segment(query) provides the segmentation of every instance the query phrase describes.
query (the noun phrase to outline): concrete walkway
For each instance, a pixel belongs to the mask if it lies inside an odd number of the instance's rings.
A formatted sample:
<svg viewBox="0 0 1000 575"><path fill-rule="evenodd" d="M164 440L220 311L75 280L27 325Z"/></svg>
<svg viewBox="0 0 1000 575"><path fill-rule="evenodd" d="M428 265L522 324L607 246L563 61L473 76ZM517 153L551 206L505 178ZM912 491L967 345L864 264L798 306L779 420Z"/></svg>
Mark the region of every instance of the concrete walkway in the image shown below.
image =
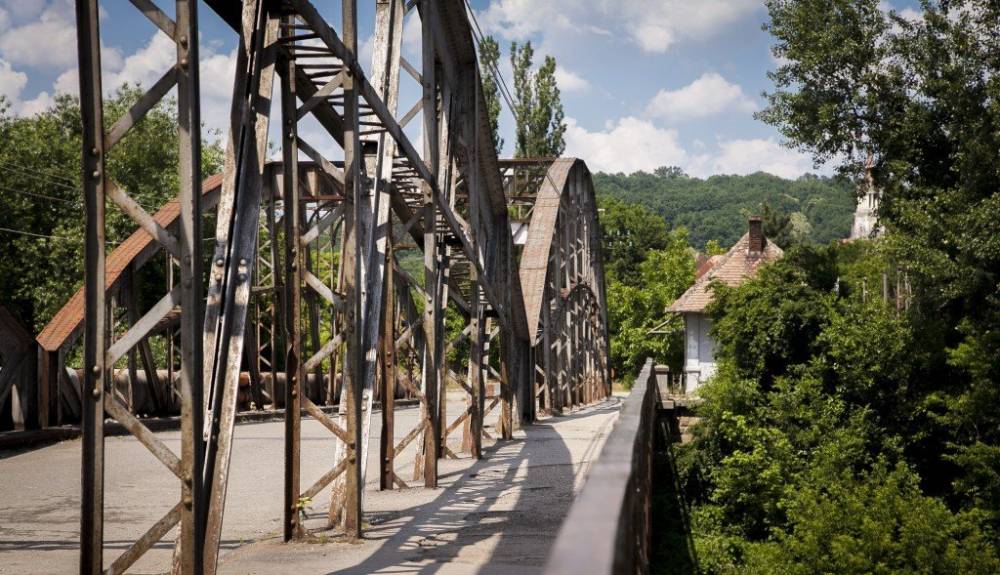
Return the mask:
<svg viewBox="0 0 1000 575"><path fill-rule="evenodd" d="M484 460L441 460L439 489L418 488L377 492L377 412L374 417L365 500L365 540L349 543L333 531L317 531L307 542L283 544L280 537L283 423L273 422L237 426L220 564L220 573L445 573L537 572L541 568L574 495L617 417L619 404L617 398L561 417L545 419L516 433L514 440L488 446ZM80 442L70 441L0 460L0 574L75 572L78 568ZM176 479L132 438L107 438L106 566L175 503L179 490ZM302 448L303 486L328 469L334 453L329 433L316 422L304 419ZM168 570L175 532L171 532L129 572L160 573ZM314 530L323 526L329 497L323 494L312 503L307 524ZM418 409L397 410L396 436L403 437L417 421ZM405 480L412 477L414 448L410 447L397 462L397 470ZM179 449L177 432L157 433L172 449ZM464 403L449 396L449 413L460 413ZM495 435L495 417L487 420L488 430ZM451 448L457 452L459 432Z"/></svg>

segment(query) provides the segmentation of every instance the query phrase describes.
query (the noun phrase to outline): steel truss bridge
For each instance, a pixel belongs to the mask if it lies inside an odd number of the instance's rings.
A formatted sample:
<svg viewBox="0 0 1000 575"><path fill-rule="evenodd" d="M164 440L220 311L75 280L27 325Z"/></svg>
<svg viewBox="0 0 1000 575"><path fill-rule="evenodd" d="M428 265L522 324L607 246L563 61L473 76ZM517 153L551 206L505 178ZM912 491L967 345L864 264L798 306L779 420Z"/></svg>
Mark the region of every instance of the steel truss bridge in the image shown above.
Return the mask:
<svg viewBox="0 0 1000 575"><path fill-rule="evenodd" d="M336 27L309 0L176 0L172 18L149 0L130 2L176 44L176 61L121 119L111 125L103 118L100 25L98 0L77 0L86 233L85 284L38 337L37 420L44 427L78 420L82 426L81 573L123 572L179 523L173 570L183 573L216 572L235 421L240 410L283 409L285 425L284 539L302 538L301 506L321 491L331 489L330 523L350 537L361 537L365 463L375 400L382 405L379 479L383 490L438 484L438 459L455 456L446 439L461 433L463 450L482 458L485 414L499 409L499 440L543 412L560 412L610 395L604 280L593 188L586 164L575 159L498 160L491 137L472 27L463 0L374 0L374 50L369 74L359 65L357 0L343 0ZM105 487L104 418L113 418L147 448L178 481L178 502L109 566L103 563L104 504L116 498ZM176 197L153 213L107 176L105 157L149 111L176 88L180 185ZM199 99L198 11L213 9L240 37L223 173L203 180L201 169L201 107ZM300 481L300 420L304 413L321 422L335 448L329 471L311 486ZM122 210L139 229L109 254L105 240L105 209ZM175 454L151 430L146 415L180 414L181 450ZM394 445L395 404L419 402L422 421ZM403 28L410 18L419 18L421 61L409 62L402 52ZM148 305L151 287L136 279L157 266L167 283ZM468 407L460 413L446 413L446 388L465 390ZM281 161L266 161L272 123L280 133ZM394 461L403 450L417 450L415 469L399 470ZM4 365L14 365L21 346L2 350ZM322 135L303 134L306 121L319 123ZM202 243L214 223L214 243Z"/></svg>

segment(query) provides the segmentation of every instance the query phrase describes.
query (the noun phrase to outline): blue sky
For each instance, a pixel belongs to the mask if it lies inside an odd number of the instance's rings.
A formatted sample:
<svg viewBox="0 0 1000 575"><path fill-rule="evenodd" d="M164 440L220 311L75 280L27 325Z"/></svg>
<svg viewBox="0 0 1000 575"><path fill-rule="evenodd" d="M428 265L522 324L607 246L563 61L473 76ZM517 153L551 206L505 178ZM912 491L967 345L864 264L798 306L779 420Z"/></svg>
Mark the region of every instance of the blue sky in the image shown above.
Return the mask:
<svg viewBox="0 0 1000 575"><path fill-rule="evenodd" d="M472 0L472 6L483 29L498 38L504 51L502 72L510 85L510 68L506 53L510 41L533 41L538 62L545 53L556 56L567 121L567 154L583 157L594 170L629 172L676 164L695 176L766 171L790 178L815 170L809 157L783 147L776 130L753 119L753 113L765 104L761 93L771 87L765 73L775 67L768 35L760 28L767 15L760 0ZM0 90L16 114L30 115L47 106L56 92L78 93L73 0L0 0ZM173 56L169 42L126 0L103 1L102 35L106 90L125 80L150 85L167 69ZM228 111L236 37L207 7L201 6L203 119L209 129L220 129ZM362 63L368 60L374 0L358 0ZM403 54L419 62L419 22L411 16ZM912 16L916 0L893 0L882 5ZM339 19L339 2L316 2L333 23ZM502 120L508 153L512 152L512 117L505 110ZM414 85L403 85L400 106L405 110L417 93ZM323 138L319 127L306 125L304 137ZM169 15L172 2L161 0L157 2ZM321 146L335 156L333 146Z"/></svg>

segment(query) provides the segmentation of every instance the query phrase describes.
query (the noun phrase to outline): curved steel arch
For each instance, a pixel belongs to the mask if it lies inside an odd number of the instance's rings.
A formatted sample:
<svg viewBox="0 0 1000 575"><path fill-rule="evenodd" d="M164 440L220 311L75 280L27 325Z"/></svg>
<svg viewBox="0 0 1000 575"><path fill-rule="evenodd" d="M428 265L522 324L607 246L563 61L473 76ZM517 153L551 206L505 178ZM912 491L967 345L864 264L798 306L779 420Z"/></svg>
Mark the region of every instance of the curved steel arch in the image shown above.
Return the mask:
<svg viewBox="0 0 1000 575"><path fill-rule="evenodd" d="M521 256L519 273L523 290L530 342L534 348L536 392L541 398L542 409L557 411L610 394L610 374L607 368L608 337L604 273L595 196L590 171L582 160L574 158L560 158L552 160L507 161L503 165L510 173L510 199L530 205L530 220ZM516 189L520 179L528 189L537 184L536 195L532 201Z"/></svg>

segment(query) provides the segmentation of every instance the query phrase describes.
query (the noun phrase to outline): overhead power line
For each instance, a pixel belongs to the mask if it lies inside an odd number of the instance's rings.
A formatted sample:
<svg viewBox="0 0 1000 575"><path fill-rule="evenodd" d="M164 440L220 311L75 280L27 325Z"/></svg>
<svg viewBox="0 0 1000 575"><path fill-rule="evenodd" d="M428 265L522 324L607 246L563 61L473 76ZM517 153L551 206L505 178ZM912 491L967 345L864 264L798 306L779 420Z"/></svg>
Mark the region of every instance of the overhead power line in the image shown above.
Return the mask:
<svg viewBox="0 0 1000 575"><path fill-rule="evenodd" d="M79 201L66 199L30 191L16 189L0 185L0 190L34 197L45 200L62 202L77 206L82 206L82 202Z"/></svg>
<svg viewBox="0 0 1000 575"><path fill-rule="evenodd" d="M27 177L43 180L52 185L66 189L75 192L79 192L79 187L72 185L71 181L65 180L60 176L48 174L34 170L26 166L8 161L4 161L0 160L0 164L7 169L21 174Z"/></svg>
<svg viewBox="0 0 1000 575"><path fill-rule="evenodd" d="M75 239L67 236L59 236L35 233L22 230L10 229L11 228L0 227L0 232L5 232L20 235L39 238L60 240L67 241L76 241Z"/></svg>
<svg viewBox="0 0 1000 575"><path fill-rule="evenodd" d="M518 117L509 88L503 76L500 72L496 65L491 63L489 67L489 70L495 81L503 98L507 104L509 111L517 122ZM473 23L473 38L478 51L485 37L480 26L473 10L468 0L465 0L469 16Z"/></svg>

